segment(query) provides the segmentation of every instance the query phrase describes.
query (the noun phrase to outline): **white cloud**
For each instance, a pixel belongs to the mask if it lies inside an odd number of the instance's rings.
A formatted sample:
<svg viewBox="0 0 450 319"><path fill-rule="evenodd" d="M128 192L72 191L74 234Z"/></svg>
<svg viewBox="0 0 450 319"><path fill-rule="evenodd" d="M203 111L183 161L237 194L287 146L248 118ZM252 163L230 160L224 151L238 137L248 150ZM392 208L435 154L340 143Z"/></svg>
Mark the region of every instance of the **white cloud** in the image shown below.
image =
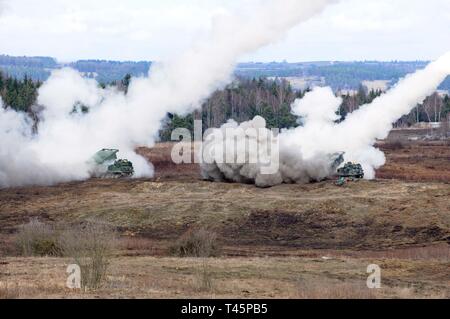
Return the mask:
<svg viewBox="0 0 450 319"><path fill-rule="evenodd" d="M0 16L3 12L4 8L5 5L4 0L0 0Z"/></svg>
<svg viewBox="0 0 450 319"><path fill-rule="evenodd" d="M369 59L390 60L397 59L401 60L434 59L450 49L450 20L448 16L450 12L450 0L343 0L340 4L329 8L322 16L313 19L292 31L283 43L273 45L256 53L253 57L258 60L265 59L282 59L277 53L282 52L284 58L292 61L309 60L362 60Z"/></svg>
<svg viewBox="0 0 450 319"><path fill-rule="evenodd" d="M170 0L166 1L150 0L95 0L39 0L15 0L10 2L0 21L0 33L1 53L17 55L52 55L64 60L84 58L139 59L161 59L174 54L193 43L196 38L205 36L211 27L211 22L216 13L252 5L253 0ZM245 60L332 60L367 59L432 59L449 49L450 37L450 0L342 0L340 4L331 7L322 15L294 29L285 40L246 57Z"/></svg>

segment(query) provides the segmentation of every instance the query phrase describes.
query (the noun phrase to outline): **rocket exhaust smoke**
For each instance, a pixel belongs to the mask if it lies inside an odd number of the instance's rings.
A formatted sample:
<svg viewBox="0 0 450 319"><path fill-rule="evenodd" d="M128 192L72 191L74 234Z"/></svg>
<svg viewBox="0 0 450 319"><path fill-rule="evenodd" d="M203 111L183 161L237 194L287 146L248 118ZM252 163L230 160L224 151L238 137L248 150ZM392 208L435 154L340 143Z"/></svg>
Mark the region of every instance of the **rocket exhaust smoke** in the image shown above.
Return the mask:
<svg viewBox="0 0 450 319"><path fill-rule="evenodd" d="M216 19L210 39L198 44L175 59L153 67L149 77L132 80L127 96L112 88L100 89L95 81L83 78L79 73L69 69L55 71L39 91L38 104L44 107L39 114L40 121L37 134L32 133L31 122L25 115L3 110L0 111L0 187L8 187L30 185L45 185L68 181L88 179L92 168L87 162L94 153L103 148L116 148L121 150L120 156L128 158L135 165L135 177L153 177L153 167L134 152L137 146L153 146L163 120L168 112L186 114L194 110L215 90L229 82L236 62L241 55L251 52L280 38L293 26L319 13L328 5L337 0L271 0L257 2L248 15L238 14L224 14ZM75 104L89 107L89 113L73 112Z"/></svg>
<svg viewBox="0 0 450 319"><path fill-rule="evenodd" d="M250 182L262 187L272 186L282 183L304 183L322 180L334 174L336 170L334 154L345 152L345 160L361 163L369 180L375 178L375 170L384 165L386 160L384 154L374 147L376 140L386 138L397 120L408 113L419 103L434 92L450 73L450 52L423 69L403 79L392 89L369 104L352 113L341 123L337 124L337 112L342 102L341 98L336 97L330 88L317 88L292 104L292 112L303 119L303 126L282 132L278 137L279 151L279 171L274 174L263 174L263 163L246 162L242 163L218 161L202 164L202 173L205 178L219 181ZM264 119L257 117L252 121L238 125L232 121L213 133L211 139L204 148L207 157L213 148L233 153L246 152L245 154L237 154L236 157L248 159L252 152L268 149L268 139L257 139L258 148L225 147L231 145L255 145L253 135L224 134L225 130L232 128L236 130L249 127L266 128ZM235 136L238 136L238 141L234 144Z"/></svg>
<svg viewBox="0 0 450 319"><path fill-rule="evenodd" d="M223 14L215 20L213 31L209 39L198 44L175 59L152 67L149 77L132 80L127 96L113 88L100 89L96 81L84 78L76 71L69 69L55 71L50 78L39 90L38 105L39 124L37 133L32 130L32 122L26 115L0 108L0 187L9 187L31 185L46 185L89 178L94 169L88 160L101 148L116 148L121 150L120 157L128 158L135 165L135 177L153 177L153 168L146 160L135 153L136 146L153 147L166 113L188 114L198 107L215 90L225 85L230 81L236 61L241 56L279 39L292 27L323 11L333 0L271 0L260 1L252 9L251 14ZM303 127L280 134L280 168L278 173L262 176L257 164L228 167L224 165L203 166L203 175L215 172L213 179L225 178L237 181L253 182L264 187L284 182L306 182L327 177L331 173L328 157L335 152L346 152L346 159L362 162L370 177L374 177L374 170L384 164L384 155L373 147L376 138L382 138L387 135L396 119L407 113L427 96L432 93L450 72L450 53L423 70L406 78L390 92L352 115L342 124L334 124L335 112L341 101L328 89L317 89L293 104L293 112L306 120ZM256 127L265 126L264 119L256 119ZM89 113L80 112L80 105L89 107Z"/></svg>

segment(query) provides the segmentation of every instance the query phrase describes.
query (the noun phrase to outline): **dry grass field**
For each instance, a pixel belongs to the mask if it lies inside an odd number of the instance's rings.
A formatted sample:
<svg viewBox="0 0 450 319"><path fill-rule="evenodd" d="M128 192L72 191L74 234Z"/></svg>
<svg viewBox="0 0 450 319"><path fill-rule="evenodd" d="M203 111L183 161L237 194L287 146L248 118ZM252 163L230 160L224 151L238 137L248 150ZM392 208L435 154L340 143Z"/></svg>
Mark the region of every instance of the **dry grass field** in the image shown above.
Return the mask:
<svg viewBox="0 0 450 319"><path fill-rule="evenodd" d="M377 172L377 177L384 179L397 179L407 181L434 182L441 182L450 183L450 141L421 142L395 141L396 142L381 143L380 148L387 153L387 165Z"/></svg>
<svg viewBox="0 0 450 319"><path fill-rule="evenodd" d="M230 297L253 298L450 298L450 147L447 141L432 142L400 140L396 137L379 145L387 154L388 164L377 173L378 180L350 183L340 189L331 181L307 185L282 185L267 189L259 189L251 185L202 182L196 165L177 166L170 161L171 144L160 144L155 148L138 150L155 165L156 177L150 180L92 180L49 187L33 187L0 190L0 298L226 298ZM20 258L15 239L20 225L28 223L32 217L53 226L81 223L90 219L105 221L117 230L120 238L108 271L108 279L102 288L83 293L66 289L66 269L70 261L66 258ZM223 248L221 258L176 258L169 255L170 248L185 232L202 228L214 232ZM382 269L382 290L369 290L366 286L368 264L379 264Z"/></svg>
<svg viewBox="0 0 450 319"><path fill-rule="evenodd" d="M217 258L211 259L139 257L116 257L110 267L108 280L101 289L84 293L70 290L65 287L68 260L45 258L7 258L3 263L3 269L8 275L0 284L0 296L12 298L185 298L267 298L330 299L415 298L450 298L450 275L449 258L421 259L338 257L316 257ZM367 266L375 262L382 267L382 288L378 290L370 290L366 288ZM205 279L211 285L205 286Z"/></svg>

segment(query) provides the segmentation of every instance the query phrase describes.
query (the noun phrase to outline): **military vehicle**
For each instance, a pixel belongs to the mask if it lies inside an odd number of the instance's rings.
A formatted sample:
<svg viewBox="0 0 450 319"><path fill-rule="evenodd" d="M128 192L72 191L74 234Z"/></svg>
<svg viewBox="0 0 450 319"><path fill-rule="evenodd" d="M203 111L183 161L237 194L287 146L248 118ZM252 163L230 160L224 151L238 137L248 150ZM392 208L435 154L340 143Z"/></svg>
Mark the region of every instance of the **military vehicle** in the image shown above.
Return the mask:
<svg viewBox="0 0 450 319"><path fill-rule="evenodd" d="M134 173L134 169L133 165L130 161L122 159L117 159L117 154L120 150L112 149L103 149L95 154L92 159L96 166L96 171L95 175L102 178L120 178L131 177Z"/></svg>
<svg viewBox="0 0 450 319"><path fill-rule="evenodd" d="M109 162L113 162L117 160L117 154L119 151L120 150L110 149L102 149L102 150L96 153L93 157L93 161L98 165L102 165Z"/></svg>
<svg viewBox="0 0 450 319"><path fill-rule="evenodd" d="M362 164L357 164L349 162L342 167L337 170L337 175L339 178L337 182L336 181L336 185L341 186L345 185L346 182L350 180L351 181L359 180L364 178L364 171L361 165Z"/></svg>
<svg viewBox="0 0 450 319"><path fill-rule="evenodd" d="M130 161L121 159L122 160L118 160L113 164L109 166L108 165L108 169L106 177L114 178L131 177L134 173L134 169L133 165Z"/></svg>
<svg viewBox="0 0 450 319"><path fill-rule="evenodd" d="M360 179L364 178L364 171L361 165L362 164L357 164L349 162L344 165L344 167L338 169L338 176L341 177L349 178Z"/></svg>

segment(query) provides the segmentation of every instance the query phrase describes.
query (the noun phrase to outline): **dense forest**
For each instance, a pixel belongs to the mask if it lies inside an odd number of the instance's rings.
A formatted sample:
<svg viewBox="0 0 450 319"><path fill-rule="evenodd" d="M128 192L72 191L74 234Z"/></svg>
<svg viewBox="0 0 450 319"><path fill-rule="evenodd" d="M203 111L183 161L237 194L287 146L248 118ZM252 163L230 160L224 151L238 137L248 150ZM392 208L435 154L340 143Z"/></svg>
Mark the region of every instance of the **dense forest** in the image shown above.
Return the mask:
<svg viewBox="0 0 450 319"><path fill-rule="evenodd" d="M286 80L254 79L241 79L221 90L216 91L202 106L202 110L185 117L175 115L170 117L161 135L163 140L170 140L170 134L174 128L179 127L192 129L194 119L202 119L204 130L209 128L218 127L231 118L239 122L250 120L256 115L260 115L266 119L269 128L290 128L299 126L298 118L291 114L290 106L295 99L303 97L307 91L295 91ZM418 105L410 114L401 118L394 126L398 127L409 127L420 122L438 122L450 120L450 100L448 95L443 97L436 93L426 99L423 104ZM362 105L370 103L383 93L379 91L369 91L361 86L355 95L341 95L343 102L339 110L342 122L348 114L356 110Z"/></svg>
<svg viewBox="0 0 450 319"><path fill-rule="evenodd" d="M127 75L138 76L142 76L147 75L151 65L151 62L117 62L113 61L91 60L83 60L68 64L67 66L79 71L92 78L94 78L101 83L110 83L116 81L118 81Z"/></svg>
<svg viewBox="0 0 450 319"><path fill-rule="evenodd" d="M174 128L180 127L192 129L194 119L202 119L204 129L218 127L230 119L240 122L252 119L255 115L260 115L266 119L270 128L289 128L298 126L298 119L290 112L290 106L295 99L303 96L307 92L294 90L286 80L260 78L256 79L241 78L224 88L213 93L211 97L203 103L202 110L186 116L181 116L169 114L161 133L161 140L170 140L171 133ZM41 85L41 81L34 81L27 77L21 80L0 73L0 95L5 107L28 113L34 119L38 118L34 112L38 89ZM440 122L449 119L450 111L450 100L448 95L443 97L436 93L426 99L423 104L417 106L412 112L395 123L396 126L410 126L420 122ZM356 95L342 95L343 102L339 110L342 120L350 113L356 110L362 105L371 102L383 92L373 91L368 92L361 85ZM108 84L116 86L120 90L126 93L131 80L131 75L127 75L120 81L115 81ZM107 84L101 84L104 88Z"/></svg>
<svg viewBox="0 0 450 319"><path fill-rule="evenodd" d="M41 84L42 83L38 81L34 81L27 77L21 80L8 76L6 76L0 72L0 96L2 99L4 105L12 108L19 111L30 113L32 112L32 106L35 104L37 96L37 91Z"/></svg>
<svg viewBox="0 0 450 319"><path fill-rule="evenodd" d="M135 76L147 75L152 62L137 62L127 61L123 62L99 60L82 60L70 63L58 63L55 58L47 57L15 57L4 55L0 55L0 71L18 79L22 79L26 76L37 81L43 81L47 80L53 70L65 67L70 67L82 73L88 77L95 78L98 82L105 83L109 83L115 81L119 81L128 74Z"/></svg>

